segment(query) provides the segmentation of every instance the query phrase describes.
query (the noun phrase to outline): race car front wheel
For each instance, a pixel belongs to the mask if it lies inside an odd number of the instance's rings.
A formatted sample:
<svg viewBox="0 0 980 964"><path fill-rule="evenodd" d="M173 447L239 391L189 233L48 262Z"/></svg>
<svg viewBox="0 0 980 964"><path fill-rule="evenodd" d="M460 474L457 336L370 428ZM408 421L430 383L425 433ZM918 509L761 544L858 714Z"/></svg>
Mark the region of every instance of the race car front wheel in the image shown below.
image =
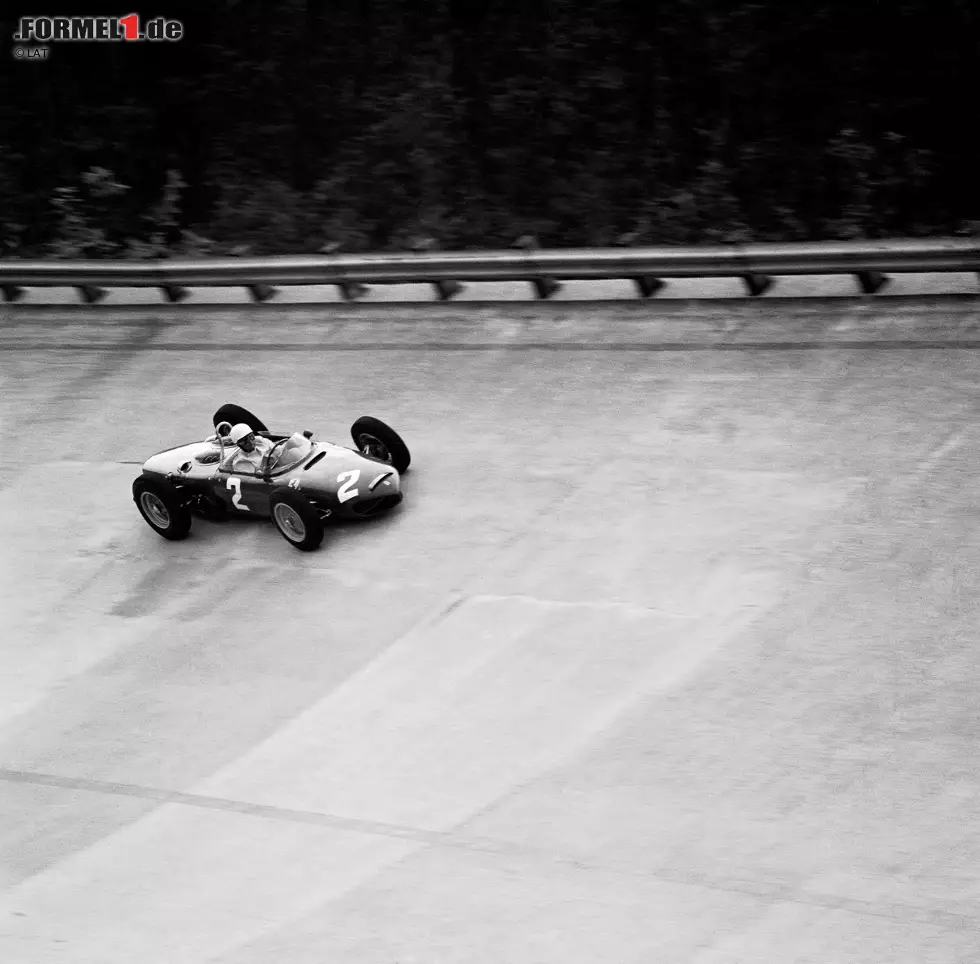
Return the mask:
<svg viewBox="0 0 980 964"><path fill-rule="evenodd" d="M189 533L191 526L191 512L181 501L175 488L167 482L143 477L135 479L133 486L133 496L140 513L151 528L164 538L174 541L184 539Z"/></svg>
<svg viewBox="0 0 980 964"><path fill-rule="evenodd" d="M351 428L351 435L360 452L365 455L391 465L401 474L407 471L411 461L410 453L408 447L398 434L381 420L368 416L362 416L355 421Z"/></svg>
<svg viewBox="0 0 980 964"><path fill-rule="evenodd" d="M289 489L273 493L270 502L270 507L273 523L285 539L296 548L302 551L313 551L319 547L324 537L324 525L317 510L309 500Z"/></svg>

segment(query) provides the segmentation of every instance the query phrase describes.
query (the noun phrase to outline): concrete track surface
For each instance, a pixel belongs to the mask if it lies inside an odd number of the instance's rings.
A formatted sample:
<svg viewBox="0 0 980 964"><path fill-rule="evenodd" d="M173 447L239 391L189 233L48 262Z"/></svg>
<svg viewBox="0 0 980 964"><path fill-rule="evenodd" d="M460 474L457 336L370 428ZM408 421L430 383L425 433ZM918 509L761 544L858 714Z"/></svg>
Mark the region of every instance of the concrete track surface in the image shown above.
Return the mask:
<svg viewBox="0 0 980 964"><path fill-rule="evenodd" d="M5 964L722 964L729 962L879 964L980 961L980 779L977 766L978 647L980 315L974 298L956 299L594 306L161 309L0 310L0 573L0 960ZM228 400L248 406L275 429L310 429L340 442L361 413L390 420L414 451L403 506L388 518L331 530L317 554L296 553L269 524L196 524L187 542L165 543L138 516L129 487L148 454L209 432L211 411Z"/></svg>

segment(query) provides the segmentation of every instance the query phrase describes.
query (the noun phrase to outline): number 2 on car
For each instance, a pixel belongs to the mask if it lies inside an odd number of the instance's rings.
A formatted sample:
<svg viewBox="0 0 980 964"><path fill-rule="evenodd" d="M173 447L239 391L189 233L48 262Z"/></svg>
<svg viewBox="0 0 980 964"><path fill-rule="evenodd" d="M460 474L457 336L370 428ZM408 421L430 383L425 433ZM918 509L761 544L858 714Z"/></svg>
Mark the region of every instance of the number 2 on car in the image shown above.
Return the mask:
<svg viewBox="0 0 980 964"><path fill-rule="evenodd" d="M359 479L360 474L360 470L351 470L340 473L337 477L337 482L343 482L337 492L338 502L343 503L358 496L358 490L353 487Z"/></svg>
<svg viewBox="0 0 980 964"><path fill-rule="evenodd" d="M232 500L235 507L242 511L251 511L248 506L241 503L241 480L236 477L229 477L227 484L228 489L233 489L235 493Z"/></svg>

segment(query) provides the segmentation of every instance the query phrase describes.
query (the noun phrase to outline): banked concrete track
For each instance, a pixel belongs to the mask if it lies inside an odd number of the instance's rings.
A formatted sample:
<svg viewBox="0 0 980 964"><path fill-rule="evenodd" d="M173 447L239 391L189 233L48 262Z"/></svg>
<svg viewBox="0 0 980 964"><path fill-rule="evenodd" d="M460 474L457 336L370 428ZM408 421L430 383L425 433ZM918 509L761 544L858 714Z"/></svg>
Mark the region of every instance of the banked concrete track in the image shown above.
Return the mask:
<svg viewBox="0 0 980 964"><path fill-rule="evenodd" d="M980 354L977 302L968 298L873 302L449 306L253 309L5 309L0 317L0 546L0 960L5 964L650 964L963 962L980 960L980 805L977 764ZM341 440L358 414L380 415L403 432L415 455L403 509L385 520L331 531L317 555L295 553L269 525L197 525L188 542L167 544L141 521L129 485L147 454L209 431L209 414L225 400L246 404L270 424Z"/></svg>

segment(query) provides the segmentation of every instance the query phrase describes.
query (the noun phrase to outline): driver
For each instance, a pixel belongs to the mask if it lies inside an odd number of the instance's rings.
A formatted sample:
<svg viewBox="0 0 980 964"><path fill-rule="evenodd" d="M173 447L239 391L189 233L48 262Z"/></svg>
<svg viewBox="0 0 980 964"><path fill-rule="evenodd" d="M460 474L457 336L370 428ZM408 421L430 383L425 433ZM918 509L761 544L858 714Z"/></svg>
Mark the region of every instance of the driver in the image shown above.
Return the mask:
<svg viewBox="0 0 980 964"><path fill-rule="evenodd" d="M260 436L256 436L253 430L245 423L240 423L233 426L227 437L232 444L237 444L238 450L233 450L224 466L229 469L235 469L248 466L257 473L273 446L271 442Z"/></svg>

